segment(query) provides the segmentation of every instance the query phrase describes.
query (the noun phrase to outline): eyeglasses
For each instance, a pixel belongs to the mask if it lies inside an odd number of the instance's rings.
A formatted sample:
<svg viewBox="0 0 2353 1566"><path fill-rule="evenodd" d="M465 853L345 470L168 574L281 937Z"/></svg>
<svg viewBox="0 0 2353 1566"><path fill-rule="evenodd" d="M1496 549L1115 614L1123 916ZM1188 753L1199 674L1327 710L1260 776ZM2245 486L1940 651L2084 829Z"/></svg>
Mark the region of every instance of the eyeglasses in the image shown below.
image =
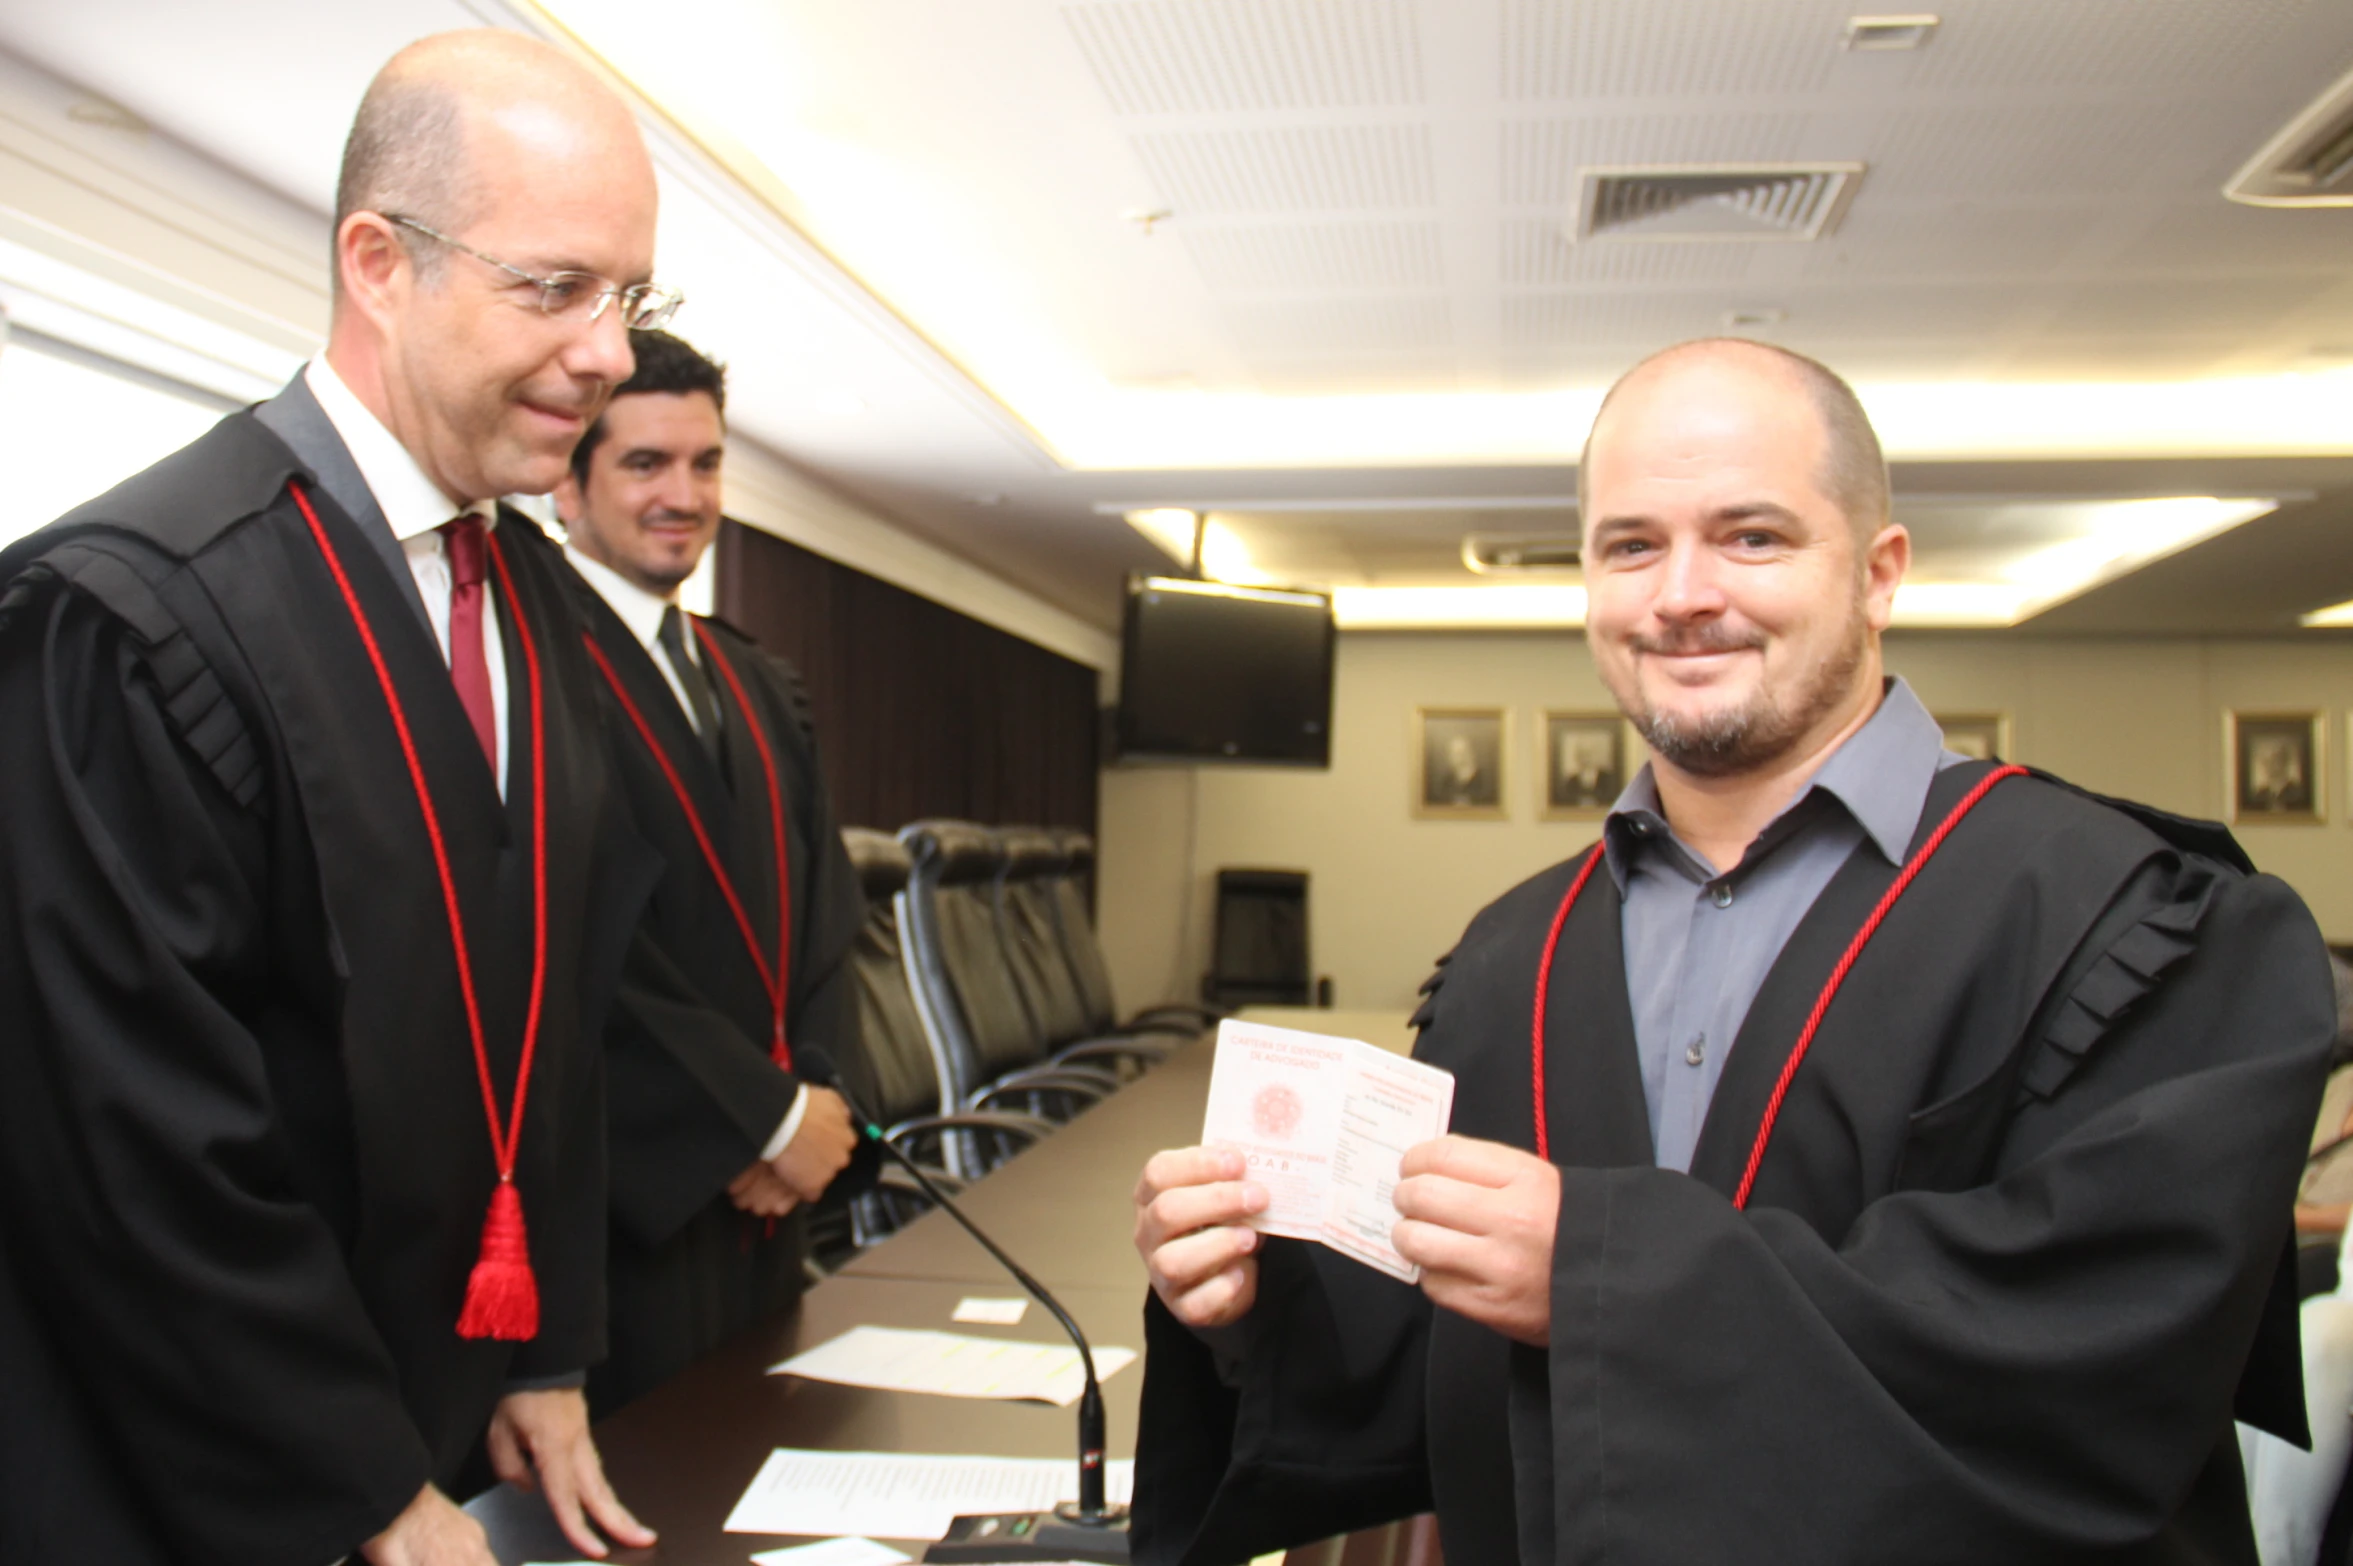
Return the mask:
<svg viewBox="0 0 2353 1566"><path fill-rule="evenodd" d="M684 301L682 292L649 284L619 285L585 271L562 271L541 277L476 249L408 216L386 213L386 220L424 235L537 287L540 308L548 317L585 325L599 320L610 302L619 301L625 327L634 330L654 330L668 324Z"/></svg>

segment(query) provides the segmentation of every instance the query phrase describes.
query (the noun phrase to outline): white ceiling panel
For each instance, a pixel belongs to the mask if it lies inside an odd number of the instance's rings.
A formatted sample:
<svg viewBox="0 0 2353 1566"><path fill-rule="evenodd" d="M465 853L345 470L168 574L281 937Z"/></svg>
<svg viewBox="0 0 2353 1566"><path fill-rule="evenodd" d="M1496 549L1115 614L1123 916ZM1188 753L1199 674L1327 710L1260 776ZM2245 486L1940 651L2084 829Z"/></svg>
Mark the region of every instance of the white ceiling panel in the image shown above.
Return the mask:
<svg viewBox="0 0 2353 1566"><path fill-rule="evenodd" d="M1803 260L1808 279L1855 277L1959 278L1976 277L2038 277L2058 273L2098 242L2102 216L2075 203L2013 204L1954 201L1911 207L1867 204L1850 214L1834 236L1811 248Z"/></svg>
<svg viewBox="0 0 2353 1566"><path fill-rule="evenodd" d="M2114 240L2086 259L2103 274L2206 274L2255 278L2268 273L2306 271L2346 276L2353 264L2353 208L2298 209L2260 208L2222 201L2195 199L2147 206L2134 212Z"/></svg>
<svg viewBox="0 0 2353 1566"><path fill-rule="evenodd" d="M1280 127L1234 131L1154 133L1135 137L1134 151L1171 212L1211 215L1242 212L1311 212L1426 208L1435 204L1436 180L1430 129L1424 124L1364 124Z"/></svg>
<svg viewBox="0 0 2353 1566"><path fill-rule="evenodd" d="M1940 6L1944 21L1932 46L1920 53L1916 85L1922 88L2014 93L2056 88L2070 95L2092 92L2143 94L2153 89L2186 88L2206 92L2274 88L2280 42L2306 31L2328 0L2064 0L2044 5L1977 0Z"/></svg>
<svg viewBox="0 0 2353 1566"><path fill-rule="evenodd" d="M2182 103L2155 94L2134 102L2088 100L2028 108L2006 102L1924 107L1889 118L1871 150L1866 193L1885 202L1909 204L1961 200L2079 197L2111 199L2128 194L2184 195L2214 190L2231 165L2229 127L2239 116L2224 107Z"/></svg>
<svg viewBox="0 0 2353 1566"><path fill-rule="evenodd" d="M1254 359L1312 357L1359 353L1441 350L1451 341L1448 301L1444 295L1372 295L1236 301L1224 310L1246 355Z"/></svg>
<svg viewBox="0 0 2353 1566"><path fill-rule="evenodd" d="M2166 336L2226 336L2244 342L2258 337L2302 305L2337 287L2337 278L2298 276L2274 278L2262 290L2235 290L2197 279L2104 279L2079 286L2063 300L2048 324L2053 334L2120 336L2162 321Z"/></svg>
<svg viewBox="0 0 2353 1566"><path fill-rule="evenodd" d="M1663 284L1735 284L1748 275L1760 252L1753 246L1717 244L1681 244L1608 240L1573 243L1563 222L1553 219L1509 219L1502 226L1502 281L1507 287L1575 284L1615 284L1640 287Z"/></svg>
<svg viewBox="0 0 2353 1566"><path fill-rule="evenodd" d="M1127 0L1065 7L1062 14L1112 108L1123 115L1221 113L1293 109L1347 109L1418 104L1423 100L1423 80L1412 6L1404 0Z"/></svg>
<svg viewBox="0 0 2353 1566"><path fill-rule="evenodd" d="M1446 282L1442 226L1437 222L1343 221L1185 226L1180 237L1210 289L1227 293L1280 292L1385 288L1439 288Z"/></svg>
<svg viewBox="0 0 2353 1566"><path fill-rule="evenodd" d="M1839 58L1837 43L1848 8L1840 4L1703 0L1506 0L1501 71L1504 96L1518 101L1670 96L1708 97L1736 93L1806 93L1824 86Z"/></svg>

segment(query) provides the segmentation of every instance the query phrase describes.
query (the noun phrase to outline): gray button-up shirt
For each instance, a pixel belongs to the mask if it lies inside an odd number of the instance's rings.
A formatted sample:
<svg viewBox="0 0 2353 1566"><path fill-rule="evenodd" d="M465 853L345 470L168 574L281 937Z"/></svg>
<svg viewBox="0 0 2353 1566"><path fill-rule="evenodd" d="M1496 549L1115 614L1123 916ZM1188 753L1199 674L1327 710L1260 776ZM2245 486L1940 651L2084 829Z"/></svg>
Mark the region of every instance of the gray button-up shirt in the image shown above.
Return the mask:
<svg viewBox="0 0 2353 1566"><path fill-rule="evenodd" d="M1865 840L1892 865L1901 865L1919 822L1934 774L1966 758L1943 751L1940 729L1902 680L1893 679L1876 713L1826 760L1806 787L1754 840L1735 869L1722 874L1674 835L1661 811L1652 769L1646 764L1618 799L1604 827L1605 855L1623 900L1622 925L1628 988L1657 1165L1687 1173L1716 1084L1750 1006L1787 939L1842 864Z"/></svg>

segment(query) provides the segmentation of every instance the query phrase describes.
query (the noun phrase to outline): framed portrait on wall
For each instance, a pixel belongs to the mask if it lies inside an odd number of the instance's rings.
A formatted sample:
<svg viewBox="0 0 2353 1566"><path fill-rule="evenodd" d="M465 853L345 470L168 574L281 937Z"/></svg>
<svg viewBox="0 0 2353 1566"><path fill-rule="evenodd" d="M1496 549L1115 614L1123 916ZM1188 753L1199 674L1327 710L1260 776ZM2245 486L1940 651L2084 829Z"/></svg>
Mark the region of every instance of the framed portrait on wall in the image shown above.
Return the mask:
<svg viewBox="0 0 2353 1566"><path fill-rule="evenodd" d="M1623 789L1631 772L1627 724L1618 712L1545 710L1540 731L1544 788L1542 818L1549 820L1602 819Z"/></svg>
<svg viewBox="0 0 2353 1566"><path fill-rule="evenodd" d="M1416 762L1413 813L1416 817L1440 819L1503 819L1506 815L1507 712L1502 708L1417 708L1414 713L1413 754Z"/></svg>
<svg viewBox="0 0 2353 1566"><path fill-rule="evenodd" d="M2323 820L2326 795L2324 727L2325 715L2320 712L2228 712L2224 719L2228 820L2234 824L2316 824Z"/></svg>
<svg viewBox="0 0 2353 1566"><path fill-rule="evenodd" d="M1943 733L1945 748L1974 760L2013 760L2014 756L2010 715L2006 713L1966 713L1934 716Z"/></svg>

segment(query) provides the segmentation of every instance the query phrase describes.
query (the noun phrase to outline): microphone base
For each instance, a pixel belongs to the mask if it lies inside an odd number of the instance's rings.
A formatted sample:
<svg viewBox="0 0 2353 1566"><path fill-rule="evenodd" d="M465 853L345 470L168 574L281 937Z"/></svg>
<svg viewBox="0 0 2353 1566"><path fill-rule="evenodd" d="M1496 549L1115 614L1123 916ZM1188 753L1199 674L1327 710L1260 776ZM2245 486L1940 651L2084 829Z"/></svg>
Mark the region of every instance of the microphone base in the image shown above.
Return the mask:
<svg viewBox="0 0 2353 1566"><path fill-rule="evenodd" d="M1123 1566L1130 1560L1127 1508L1109 1506L1099 1520L1080 1520L1075 1505L1066 1503L1054 1511L956 1517L944 1539L927 1547L923 1562L1009 1562L1074 1561Z"/></svg>

